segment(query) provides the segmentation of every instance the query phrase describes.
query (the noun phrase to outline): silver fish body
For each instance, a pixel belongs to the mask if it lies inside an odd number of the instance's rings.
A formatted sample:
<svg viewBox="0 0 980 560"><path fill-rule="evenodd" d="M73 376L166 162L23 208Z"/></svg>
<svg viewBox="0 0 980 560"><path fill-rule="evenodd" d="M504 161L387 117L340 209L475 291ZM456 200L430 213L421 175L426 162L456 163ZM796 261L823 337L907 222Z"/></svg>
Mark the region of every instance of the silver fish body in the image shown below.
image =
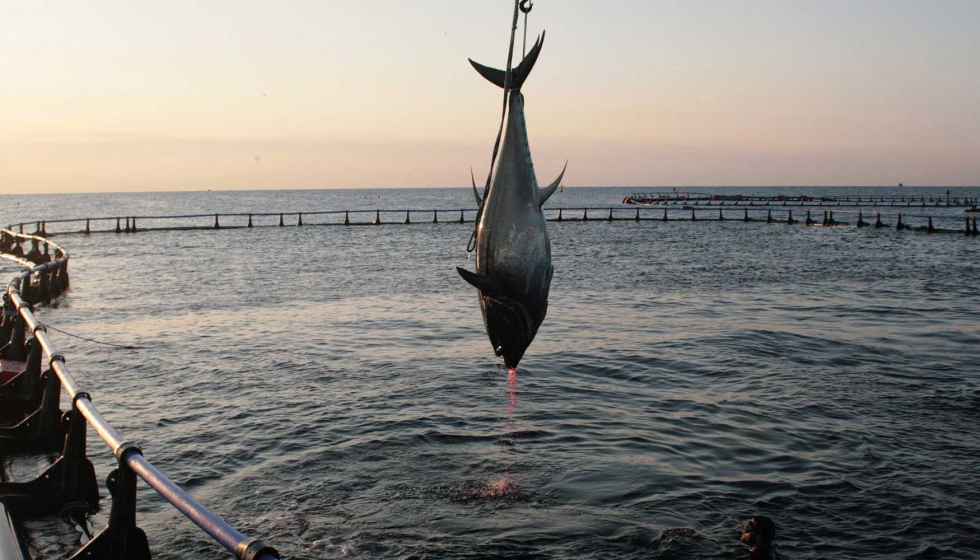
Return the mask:
<svg viewBox="0 0 980 560"><path fill-rule="evenodd" d="M514 88L510 93L503 137L491 184L485 196L476 234L476 273L458 269L461 276L477 288L485 326L495 354L503 357L508 368L515 368L534 338L547 313L548 299L553 272L550 244L542 205L558 186L564 173L546 189L539 189L529 147L524 109L524 96L519 89L530 70L541 46L540 40L513 74ZM499 86L503 79L502 72L473 64L480 73Z"/></svg>

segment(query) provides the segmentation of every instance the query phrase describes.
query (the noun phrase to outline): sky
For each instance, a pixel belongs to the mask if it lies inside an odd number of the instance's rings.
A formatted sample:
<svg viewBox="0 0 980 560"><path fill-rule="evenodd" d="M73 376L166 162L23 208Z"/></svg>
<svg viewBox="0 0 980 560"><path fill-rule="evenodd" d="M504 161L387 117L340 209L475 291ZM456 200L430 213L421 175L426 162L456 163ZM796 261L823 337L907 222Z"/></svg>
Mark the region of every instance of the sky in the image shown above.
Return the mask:
<svg viewBox="0 0 980 560"><path fill-rule="evenodd" d="M470 167L485 178L500 116L502 92L470 68L467 57L500 69L505 66L513 4L510 0L318 2L171 1L165 2L3 2L0 40L0 193L431 187L467 186ZM550 183L567 160L566 186L889 185L980 185L980 3L975 0L639 1L534 0L528 23L528 45L541 30L548 30L542 53L524 87L529 139L540 184Z"/></svg>

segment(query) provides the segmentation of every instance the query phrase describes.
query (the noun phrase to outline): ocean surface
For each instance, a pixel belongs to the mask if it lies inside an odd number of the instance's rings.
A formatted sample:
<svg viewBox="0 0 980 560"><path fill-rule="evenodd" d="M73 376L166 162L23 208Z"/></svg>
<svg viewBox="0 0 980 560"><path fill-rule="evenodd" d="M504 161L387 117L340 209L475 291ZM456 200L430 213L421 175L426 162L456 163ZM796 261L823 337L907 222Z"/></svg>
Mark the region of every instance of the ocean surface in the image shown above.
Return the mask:
<svg viewBox="0 0 980 560"><path fill-rule="evenodd" d="M548 223L555 271L547 318L513 378L491 352L474 290L457 276L455 266L474 267L465 249L473 224L425 223L368 227L296 227L70 235L53 238L72 253L70 293L36 312L40 320L74 334L141 349L113 349L52 331L50 336L100 411L127 438L140 442L150 462L243 532L269 540L288 558L744 558L735 530L752 515L768 515L777 523L777 546L784 559L980 558L980 238L846 227L825 228L731 221ZM104 194L0 197L0 223L94 216L367 209L474 208L469 189ZM157 559L220 559L228 554L141 483L139 519ZM56 518L28 523L37 557L60 557L78 535L68 523ZM615 206L637 188L567 188L549 202L550 207ZM769 194L945 195L944 189L686 189ZM107 447L90 432L89 453L102 480L114 464ZM91 519L98 529L107 519L109 499L103 487L104 509ZM954 196L979 196L975 189L952 189Z"/></svg>

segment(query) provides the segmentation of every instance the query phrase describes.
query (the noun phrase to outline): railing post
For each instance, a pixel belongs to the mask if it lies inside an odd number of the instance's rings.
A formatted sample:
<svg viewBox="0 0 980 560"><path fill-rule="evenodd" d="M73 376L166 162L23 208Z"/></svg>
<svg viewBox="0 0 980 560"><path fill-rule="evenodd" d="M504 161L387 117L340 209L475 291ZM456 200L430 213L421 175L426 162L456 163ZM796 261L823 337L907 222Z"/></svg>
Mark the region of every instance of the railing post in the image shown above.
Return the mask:
<svg viewBox="0 0 980 560"><path fill-rule="evenodd" d="M458 223L463 224L464 222L464 212L461 208L460 214L459 221Z"/></svg>
<svg viewBox="0 0 980 560"><path fill-rule="evenodd" d="M376 218L374 222L373 221L373 225L381 225L380 212L380 210L376 210Z"/></svg>
<svg viewBox="0 0 980 560"><path fill-rule="evenodd" d="M434 210L433 221L432 223L434 224L438 224L438 211L436 210Z"/></svg>
<svg viewBox="0 0 980 560"><path fill-rule="evenodd" d="M935 231L934 226L933 228L932 216L928 217L927 228L927 232L930 233L934 233Z"/></svg>
<svg viewBox="0 0 980 560"><path fill-rule="evenodd" d="M136 526L137 477L126 461L126 456L132 453L143 454L138 445L126 442L116 450L117 458L117 468L110 472L105 481L112 497L112 501L108 526L74 554L69 560L97 559L116 560L150 560L151 556L147 538L143 530Z"/></svg>
<svg viewBox="0 0 980 560"><path fill-rule="evenodd" d="M284 227L284 221L283 214L280 214L279 228L280 227Z"/></svg>
<svg viewBox="0 0 980 560"><path fill-rule="evenodd" d="M640 221L640 217L639 208L636 208L635 217L634 216L634 221Z"/></svg>
<svg viewBox="0 0 980 560"><path fill-rule="evenodd" d="M349 226L350 224L349 215L349 211L345 211L345 217L344 224L345 226Z"/></svg>
<svg viewBox="0 0 980 560"><path fill-rule="evenodd" d="M587 208L585 208L584 211L582 220L583 222L588 221L588 217Z"/></svg>
<svg viewBox="0 0 980 560"><path fill-rule="evenodd" d="M10 346L7 346L7 359L13 361L25 361L26 354L25 323L21 316L17 313L12 328L10 338L7 342ZM28 305L31 303L26 302L26 298L23 298Z"/></svg>
<svg viewBox="0 0 980 560"><path fill-rule="evenodd" d="M747 208L744 210L743 222L748 222L750 221L748 213Z"/></svg>
<svg viewBox="0 0 980 560"><path fill-rule="evenodd" d="M132 217L132 233L137 233L136 216Z"/></svg>
<svg viewBox="0 0 980 560"><path fill-rule="evenodd" d="M91 233L90 226L90 219L86 219L86 221L85 234L89 234Z"/></svg>
<svg viewBox="0 0 980 560"><path fill-rule="evenodd" d="M556 220L557 222L561 222L563 218L562 217L562 210L560 207L558 216Z"/></svg>
<svg viewBox="0 0 980 560"><path fill-rule="evenodd" d="M903 214L899 213L897 219L896 227L896 231L901 231L905 227L902 222L902 215Z"/></svg>
<svg viewBox="0 0 980 560"><path fill-rule="evenodd" d="M876 221L874 225L875 230L876 229L880 228L885 227L884 223L881 221L880 212L876 212Z"/></svg>
<svg viewBox="0 0 980 560"><path fill-rule="evenodd" d="M302 213L299 213L298 216L298 222L297 226L300 227L302 227L303 226Z"/></svg>
<svg viewBox="0 0 980 560"><path fill-rule="evenodd" d="M219 216L218 214L215 214L215 221L213 227L213 229L220 229Z"/></svg>
<svg viewBox="0 0 980 560"><path fill-rule="evenodd" d="M406 225L411 224L410 217L410 211L406 210L406 217L404 223Z"/></svg>
<svg viewBox="0 0 980 560"><path fill-rule="evenodd" d="M118 216L115 231L115 233L122 233L121 224L121 220Z"/></svg>
<svg viewBox="0 0 980 560"><path fill-rule="evenodd" d="M664 208L662 219L663 223L668 221L668 212L667 208ZM692 220L693 222L694 211L692 208Z"/></svg>
<svg viewBox="0 0 980 560"><path fill-rule="evenodd" d="M247 228L253 228L252 217L252 216L250 213L248 216L248 221Z"/></svg>
<svg viewBox="0 0 980 560"><path fill-rule="evenodd" d="M811 218L810 210L807 210L805 222L803 223L808 226L812 226L814 223L812 219Z"/></svg>
<svg viewBox="0 0 980 560"><path fill-rule="evenodd" d="M773 220L772 221L771 209L770 209L768 210L767 211L767 217L766 222L767 224L771 224Z"/></svg>
<svg viewBox="0 0 980 560"><path fill-rule="evenodd" d="M130 219L128 216L126 219L125 233L131 233L130 220Z"/></svg>

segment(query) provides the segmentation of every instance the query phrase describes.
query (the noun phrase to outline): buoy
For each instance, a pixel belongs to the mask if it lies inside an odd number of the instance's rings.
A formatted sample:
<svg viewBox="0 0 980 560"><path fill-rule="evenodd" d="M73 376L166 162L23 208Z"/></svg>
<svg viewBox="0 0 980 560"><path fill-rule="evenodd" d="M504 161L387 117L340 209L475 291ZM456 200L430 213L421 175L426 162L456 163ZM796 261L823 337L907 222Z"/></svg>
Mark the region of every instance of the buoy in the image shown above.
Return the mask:
<svg viewBox="0 0 980 560"><path fill-rule="evenodd" d="M376 212L376 218L374 222L373 221L373 225L381 225L380 215L380 211L378 209Z"/></svg>
<svg viewBox="0 0 980 560"><path fill-rule="evenodd" d="M302 219L302 213L299 213L298 216L298 222L297 226L300 227L301 227L304 225Z"/></svg>
<svg viewBox="0 0 980 560"><path fill-rule="evenodd" d="M214 224L213 229L220 229L219 217L218 214L215 214L215 220Z"/></svg>
<svg viewBox="0 0 980 560"><path fill-rule="evenodd" d="M280 214L279 228L280 227L284 227L284 221L283 214Z"/></svg>
<svg viewBox="0 0 980 560"><path fill-rule="evenodd" d="M345 226L349 226L350 225L349 216L349 211L345 211L345 217L344 224Z"/></svg>
<svg viewBox="0 0 980 560"><path fill-rule="evenodd" d="M406 217L404 223L405 225L411 224L409 213L409 211L406 211Z"/></svg>
<svg viewBox="0 0 980 560"><path fill-rule="evenodd" d="M438 224L438 219L437 212L438 211L434 210L433 222L431 223L436 224Z"/></svg>
<svg viewBox="0 0 980 560"><path fill-rule="evenodd" d="M250 213L248 217L248 222L247 226L248 228L252 228L253 227L252 216Z"/></svg>

